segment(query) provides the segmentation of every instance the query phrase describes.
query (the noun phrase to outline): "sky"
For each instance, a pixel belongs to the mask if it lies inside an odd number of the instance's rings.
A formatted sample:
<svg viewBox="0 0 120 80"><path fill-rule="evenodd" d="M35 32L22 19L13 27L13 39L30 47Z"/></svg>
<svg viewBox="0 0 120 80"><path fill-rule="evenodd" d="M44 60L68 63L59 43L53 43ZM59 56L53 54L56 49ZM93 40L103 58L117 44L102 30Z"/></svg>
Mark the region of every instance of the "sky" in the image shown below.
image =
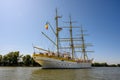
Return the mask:
<svg viewBox="0 0 120 80"><path fill-rule="evenodd" d="M86 34L90 34L84 38L87 40L85 41L94 45L90 49L94 51L94 53L88 53L89 57L94 59L95 62L106 62L110 64L114 64L112 63L118 64L120 60L120 35L119 37L120 31L120 1L118 0L0 0L0 54L4 55L12 51L20 51L21 54L28 54L32 55L33 51L34 51L32 45L32 44L46 49L54 49L54 45L41 34L41 32L43 32L54 39L54 34L51 32L50 27L47 31L44 27L47 20L55 29L55 11L56 7L58 10L58 14L63 17L59 20L59 26L68 26L68 24L62 22L65 21L69 21L69 15L71 15L73 21L77 22L72 24L76 26L80 26L82 25L85 30L87 30ZM64 31L63 36L68 35Z"/></svg>

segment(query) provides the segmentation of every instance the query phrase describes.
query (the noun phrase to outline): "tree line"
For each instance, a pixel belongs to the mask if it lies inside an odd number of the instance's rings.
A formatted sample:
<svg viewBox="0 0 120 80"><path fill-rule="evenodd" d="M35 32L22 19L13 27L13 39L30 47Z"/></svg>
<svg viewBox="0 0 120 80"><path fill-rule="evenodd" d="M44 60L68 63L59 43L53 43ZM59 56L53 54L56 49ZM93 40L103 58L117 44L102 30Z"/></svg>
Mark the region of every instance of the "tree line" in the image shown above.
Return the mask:
<svg viewBox="0 0 120 80"><path fill-rule="evenodd" d="M120 67L120 64L113 64L101 63L95 63L97 62L91 64L93 65L91 66L96 67Z"/></svg>
<svg viewBox="0 0 120 80"><path fill-rule="evenodd" d="M19 51L16 51L12 52L7 53L9 54L4 55L0 55L0 66L41 66L41 65L35 62L33 58L29 55L20 55L20 52ZM105 63L92 63L92 66L95 67L120 67L120 64L110 64L112 65Z"/></svg>
<svg viewBox="0 0 120 80"><path fill-rule="evenodd" d="M0 55L0 66L41 66L39 64L35 62L33 58L29 55L20 55L20 52L19 51L16 51L12 52L7 53L9 54L4 55Z"/></svg>

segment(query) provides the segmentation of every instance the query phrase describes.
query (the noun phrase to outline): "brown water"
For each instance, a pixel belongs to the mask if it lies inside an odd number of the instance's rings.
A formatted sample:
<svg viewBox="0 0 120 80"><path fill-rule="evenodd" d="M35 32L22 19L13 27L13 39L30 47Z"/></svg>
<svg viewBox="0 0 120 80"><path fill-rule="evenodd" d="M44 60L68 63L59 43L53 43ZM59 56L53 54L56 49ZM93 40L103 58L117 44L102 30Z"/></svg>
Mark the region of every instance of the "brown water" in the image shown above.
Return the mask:
<svg viewBox="0 0 120 80"><path fill-rule="evenodd" d="M95 68L97 67L90 69L42 69L39 67L0 67L0 80L120 80L120 67L103 67Z"/></svg>

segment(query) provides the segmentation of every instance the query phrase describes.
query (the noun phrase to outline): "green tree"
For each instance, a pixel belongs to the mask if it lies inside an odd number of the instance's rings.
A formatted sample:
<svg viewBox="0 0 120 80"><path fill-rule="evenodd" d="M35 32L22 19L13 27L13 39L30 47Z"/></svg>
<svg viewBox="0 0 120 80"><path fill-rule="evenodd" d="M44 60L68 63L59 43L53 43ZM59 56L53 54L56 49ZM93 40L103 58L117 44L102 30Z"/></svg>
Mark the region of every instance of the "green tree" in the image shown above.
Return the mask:
<svg viewBox="0 0 120 80"><path fill-rule="evenodd" d="M8 54L4 55L3 60L4 65L10 66L14 65L12 66L17 66L18 64L19 52L20 51L16 51L14 52L9 52Z"/></svg>
<svg viewBox="0 0 120 80"><path fill-rule="evenodd" d="M23 62L25 66L30 66L32 62L31 63L31 59L32 59L30 55L27 55L23 57Z"/></svg>
<svg viewBox="0 0 120 80"><path fill-rule="evenodd" d="M117 67L117 65L116 64L113 64L109 65L109 67Z"/></svg>
<svg viewBox="0 0 120 80"><path fill-rule="evenodd" d="M120 64L117 64L118 67L120 67Z"/></svg>
<svg viewBox="0 0 120 80"><path fill-rule="evenodd" d="M2 55L0 55L0 65L2 65Z"/></svg>
<svg viewBox="0 0 120 80"><path fill-rule="evenodd" d="M92 66L97 67L108 67L108 64L106 63L93 63Z"/></svg>
<svg viewBox="0 0 120 80"><path fill-rule="evenodd" d="M15 51L17 52L13 52L12 55L13 55L12 58L13 58L12 61L13 64L18 65L19 55L19 51Z"/></svg>
<svg viewBox="0 0 120 80"><path fill-rule="evenodd" d="M8 66L9 64L8 60L8 56L6 55L4 55L2 60L3 66Z"/></svg>
<svg viewBox="0 0 120 80"><path fill-rule="evenodd" d="M107 67L109 65L106 63L101 63L100 65L103 67Z"/></svg>
<svg viewBox="0 0 120 80"><path fill-rule="evenodd" d="M0 62L2 62L2 55L0 55Z"/></svg>
<svg viewBox="0 0 120 80"><path fill-rule="evenodd" d="M24 55L26 56L20 55L19 51L14 51L16 52L9 52L8 54L4 55L5 56L0 55L0 65L5 66L41 66L37 63L36 63L30 55Z"/></svg>

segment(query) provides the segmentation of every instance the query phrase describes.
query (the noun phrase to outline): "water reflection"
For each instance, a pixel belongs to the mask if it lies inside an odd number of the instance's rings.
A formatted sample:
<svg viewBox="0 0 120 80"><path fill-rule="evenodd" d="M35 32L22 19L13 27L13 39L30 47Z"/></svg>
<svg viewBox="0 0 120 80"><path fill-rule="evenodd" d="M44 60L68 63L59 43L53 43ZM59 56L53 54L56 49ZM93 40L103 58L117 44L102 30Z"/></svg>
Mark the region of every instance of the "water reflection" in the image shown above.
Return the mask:
<svg viewBox="0 0 120 80"><path fill-rule="evenodd" d="M88 69L42 69L39 67L0 67L0 80L119 80L120 78L120 68L118 67L103 67Z"/></svg>
<svg viewBox="0 0 120 80"><path fill-rule="evenodd" d="M39 69L32 72L32 78L31 76L30 80L34 80L38 79L43 80L57 80L55 79L60 80L89 80L89 78L91 78L90 74L90 70L88 69Z"/></svg>
<svg viewBox="0 0 120 80"><path fill-rule="evenodd" d="M31 71L26 68L18 67L0 67L0 80L29 80L30 76L31 75L29 75Z"/></svg>

